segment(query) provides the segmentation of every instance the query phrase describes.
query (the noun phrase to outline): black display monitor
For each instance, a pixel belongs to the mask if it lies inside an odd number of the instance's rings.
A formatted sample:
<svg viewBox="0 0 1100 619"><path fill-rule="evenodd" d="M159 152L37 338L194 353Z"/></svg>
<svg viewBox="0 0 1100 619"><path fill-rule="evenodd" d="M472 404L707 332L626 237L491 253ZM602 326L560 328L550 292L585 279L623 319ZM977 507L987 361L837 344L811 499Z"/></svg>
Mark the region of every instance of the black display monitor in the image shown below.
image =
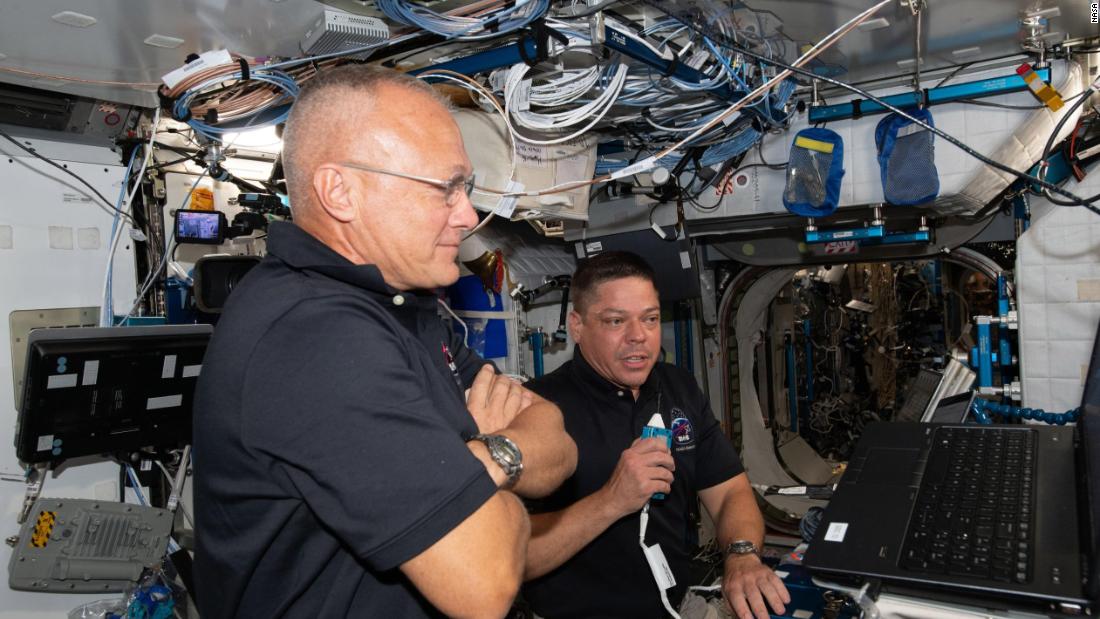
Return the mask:
<svg viewBox="0 0 1100 619"><path fill-rule="evenodd" d="M175 211L175 238L178 243L205 244L211 244L215 245L223 243L226 239L228 226L226 216L221 211L193 210L182 209Z"/></svg>
<svg viewBox="0 0 1100 619"><path fill-rule="evenodd" d="M147 447L174 448L190 443L194 392L212 327L206 324L161 326L37 329L29 334L21 408L19 412L15 444L18 458L25 463L57 462L81 456L131 451Z"/></svg>

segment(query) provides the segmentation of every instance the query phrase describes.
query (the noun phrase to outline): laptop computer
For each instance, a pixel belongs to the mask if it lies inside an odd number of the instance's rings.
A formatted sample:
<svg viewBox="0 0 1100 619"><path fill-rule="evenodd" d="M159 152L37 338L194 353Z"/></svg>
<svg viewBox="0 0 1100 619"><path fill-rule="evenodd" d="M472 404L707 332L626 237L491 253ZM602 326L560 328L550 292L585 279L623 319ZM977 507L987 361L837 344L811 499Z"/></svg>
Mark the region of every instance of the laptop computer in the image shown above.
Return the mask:
<svg viewBox="0 0 1100 619"><path fill-rule="evenodd" d="M1100 368L1100 346L1095 344L1077 427L1027 424L993 425L946 423L879 422L866 427L804 557L804 565L828 581L875 581L885 590L996 608L1077 613L1100 607L1096 543L1100 538Z"/></svg>

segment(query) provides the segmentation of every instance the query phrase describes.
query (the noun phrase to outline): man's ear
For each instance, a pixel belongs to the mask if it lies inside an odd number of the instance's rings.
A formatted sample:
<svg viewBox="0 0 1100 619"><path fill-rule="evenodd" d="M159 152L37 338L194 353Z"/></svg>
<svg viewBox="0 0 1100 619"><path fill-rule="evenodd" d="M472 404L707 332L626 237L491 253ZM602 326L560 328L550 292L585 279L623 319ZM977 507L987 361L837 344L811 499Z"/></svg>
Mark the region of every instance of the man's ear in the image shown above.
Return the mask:
<svg viewBox="0 0 1100 619"><path fill-rule="evenodd" d="M350 223L357 215L354 202L352 198L351 175L342 167L332 164L323 164L315 170L312 178L314 191L317 198L318 205L331 217L342 223Z"/></svg>
<svg viewBox="0 0 1100 619"><path fill-rule="evenodd" d="M568 324L569 332L575 343L579 343L583 336L583 321L581 316L575 309L569 311L568 318Z"/></svg>

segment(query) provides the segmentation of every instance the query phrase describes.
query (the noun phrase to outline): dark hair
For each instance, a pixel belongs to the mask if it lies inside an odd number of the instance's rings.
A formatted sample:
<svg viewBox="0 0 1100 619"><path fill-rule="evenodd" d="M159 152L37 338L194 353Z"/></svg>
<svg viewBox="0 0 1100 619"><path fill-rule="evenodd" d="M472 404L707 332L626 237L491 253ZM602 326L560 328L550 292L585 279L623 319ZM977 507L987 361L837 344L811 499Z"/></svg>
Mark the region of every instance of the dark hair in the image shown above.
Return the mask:
<svg viewBox="0 0 1100 619"><path fill-rule="evenodd" d="M570 288L570 298L577 313L583 313L592 299L597 287L604 282L631 277L637 277L647 280L656 288L656 276L654 270L645 260L635 253L623 251L607 251L580 262L572 277Z"/></svg>

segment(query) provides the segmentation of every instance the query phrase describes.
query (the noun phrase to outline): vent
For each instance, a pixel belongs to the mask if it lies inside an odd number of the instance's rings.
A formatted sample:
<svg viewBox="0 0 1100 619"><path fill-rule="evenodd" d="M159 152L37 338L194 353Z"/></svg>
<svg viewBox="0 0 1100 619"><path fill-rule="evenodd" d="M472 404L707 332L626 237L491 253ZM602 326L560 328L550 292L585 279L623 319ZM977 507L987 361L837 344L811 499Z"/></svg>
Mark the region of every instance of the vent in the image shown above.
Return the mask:
<svg viewBox="0 0 1100 619"><path fill-rule="evenodd" d="M184 43L184 39L158 34L154 34L144 39L143 43L147 45L169 49L173 49L178 47Z"/></svg>
<svg viewBox="0 0 1100 619"><path fill-rule="evenodd" d="M91 16L71 11L64 11L51 16L53 20L66 25L82 28L88 27L97 23L97 19Z"/></svg>
<svg viewBox="0 0 1100 619"><path fill-rule="evenodd" d="M373 17L357 15L340 11L326 9L323 15L306 34L302 42L302 50L311 55L337 53L379 43L389 38L389 29L385 22ZM371 50L350 56L359 59L365 59L370 55Z"/></svg>
<svg viewBox="0 0 1100 619"><path fill-rule="evenodd" d="M23 86L11 85L0 85L0 123L18 126L24 126L56 131L63 131L67 128L69 120L78 98Z"/></svg>

